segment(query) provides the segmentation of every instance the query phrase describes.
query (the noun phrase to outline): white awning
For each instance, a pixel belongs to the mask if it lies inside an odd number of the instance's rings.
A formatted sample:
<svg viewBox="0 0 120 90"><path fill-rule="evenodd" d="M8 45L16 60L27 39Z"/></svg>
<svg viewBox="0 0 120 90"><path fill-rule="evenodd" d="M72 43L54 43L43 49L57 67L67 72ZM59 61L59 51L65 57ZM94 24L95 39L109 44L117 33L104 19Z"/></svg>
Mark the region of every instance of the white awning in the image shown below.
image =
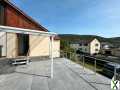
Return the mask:
<svg viewBox="0 0 120 90"><path fill-rule="evenodd" d="M48 42L50 45L50 51L51 55L50 53L51 57L50 55L51 59L51 78L53 78L53 47L54 49L53 44L54 40L53 39L55 35L58 35L55 33L51 32L47 32L35 30L29 29L18 28L6 26L0 26L0 32L3 32L14 33L27 34L41 36L41 35L44 36L52 37L48 39L50 39L50 42Z"/></svg>
<svg viewBox="0 0 120 90"><path fill-rule="evenodd" d="M58 35L56 33L52 32L48 32L36 30L28 29L19 28L6 26L0 26L0 32L5 32L12 33L16 33L27 34L38 35L51 36Z"/></svg>

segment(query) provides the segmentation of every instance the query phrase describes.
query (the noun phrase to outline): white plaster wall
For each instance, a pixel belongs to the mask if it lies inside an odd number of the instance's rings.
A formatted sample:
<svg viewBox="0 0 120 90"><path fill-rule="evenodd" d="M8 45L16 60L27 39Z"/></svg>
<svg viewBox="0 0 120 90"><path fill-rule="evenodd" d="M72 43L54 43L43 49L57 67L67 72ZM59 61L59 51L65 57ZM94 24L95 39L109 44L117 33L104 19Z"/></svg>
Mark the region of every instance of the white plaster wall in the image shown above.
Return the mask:
<svg viewBox="0 0 120 90"><path fill-rule="evenodd" d="M70 47L74 49L78 49L79 48L79 44L70 44Z"/></svg>
<svg viewBox="0 0 120 90"><path fill-rule="evenodd" d="M0 32L0 46L2 46L2 56L6 56L6 33L4 32Z"/></svg>
<svg viewBox="0 0 120 90"><path fill-rule="evenodd" d="M9 58L13 58L17 57L17 35L14 33L7 33L7 57Z"/></svg>
<svg viewBox="0 0 120 90"><path fill-rule="evenodd" d="M29 36L30 40L29 44L30 46L30 54L28 55L33 56L49 56L50 54L50 47L49 49L50 45L49 47L50 43L49 40L50 42L49 37L41 36L35 36L31 35ZM59 53L60 49L60 40L54 40L54 41L53 45L54 43L53 47L54 45L53 52L54 57L59 57L60 55L60 51Z"/></svg>
<svg viewBox="0 0 120 90"><path fill-rule="evenodd" d="M97 39L94 39L90 44L90 54L91 54L99 53L100 51L100 46L101 48L100 43ZM95 45L98 44L98 46ZM98 51L95 50L98 49Z"/></svg>
<svg viewBox="0 0 120 90"><path fill-rule="evenodd" d="M60 40L54 40L53 47L53 57L60 57Z"/></svg>

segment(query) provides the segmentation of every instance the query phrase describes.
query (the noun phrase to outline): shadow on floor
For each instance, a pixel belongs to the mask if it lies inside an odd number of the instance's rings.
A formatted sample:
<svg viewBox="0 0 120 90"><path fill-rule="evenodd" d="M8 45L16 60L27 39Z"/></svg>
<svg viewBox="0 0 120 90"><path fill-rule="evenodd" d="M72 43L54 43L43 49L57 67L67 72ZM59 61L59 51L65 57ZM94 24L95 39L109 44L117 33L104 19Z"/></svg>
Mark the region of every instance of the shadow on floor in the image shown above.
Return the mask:
<svg viewBox="0 0 120 90"><path fill-rule="evenodd" d="M15 72L15 68L17 67L11 65L9 61L10 60L0 60L0 75L4 74L8 74L13 73Z"/></svg>

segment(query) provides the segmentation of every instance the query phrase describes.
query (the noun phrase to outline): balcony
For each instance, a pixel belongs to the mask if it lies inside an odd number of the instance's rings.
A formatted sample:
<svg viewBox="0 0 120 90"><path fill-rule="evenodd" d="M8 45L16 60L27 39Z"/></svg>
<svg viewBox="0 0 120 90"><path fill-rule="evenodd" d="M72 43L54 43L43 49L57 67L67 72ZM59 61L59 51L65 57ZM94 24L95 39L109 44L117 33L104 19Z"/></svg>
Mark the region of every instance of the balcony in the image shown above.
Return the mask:
<svg viewBox="0 0 120 90"><path fill-rule="evenodd" d="M32 60L32 62L27 65L15 66L8 67L10 68L8 69L13 71L14 72L9 72L8 74L8 70L4 69L4 74L1 74L0 77L0 90L110 90L110 87L111 79L108 78L94 72L86 68L83 69L83 66L80 65L75 63L68 59L64 58L58 58L54 59L54 76L52 80L50 77L50 68L51 62L49 59L43 60Z"/></svg>

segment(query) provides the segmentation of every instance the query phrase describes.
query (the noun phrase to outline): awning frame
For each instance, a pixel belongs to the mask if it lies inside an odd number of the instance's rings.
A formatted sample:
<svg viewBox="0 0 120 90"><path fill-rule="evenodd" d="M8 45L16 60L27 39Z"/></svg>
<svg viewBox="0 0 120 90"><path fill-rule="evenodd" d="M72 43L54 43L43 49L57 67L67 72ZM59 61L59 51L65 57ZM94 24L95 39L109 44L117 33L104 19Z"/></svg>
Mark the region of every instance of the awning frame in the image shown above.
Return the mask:
<svg viewBox="0 0 120 90"><path fill-rule="evenodd" d="M48 36L50 40L48 41L50 41L49 44L50 45L49 48L50 52L51 64L51 78L53 78L53 50L54 46L53 48L54 38L57 34L53 32L37 31L39 30L26 29L13 27L5 26L1 26L0 24L0 32L14 33L26 34L40 36Z"/></svg>

